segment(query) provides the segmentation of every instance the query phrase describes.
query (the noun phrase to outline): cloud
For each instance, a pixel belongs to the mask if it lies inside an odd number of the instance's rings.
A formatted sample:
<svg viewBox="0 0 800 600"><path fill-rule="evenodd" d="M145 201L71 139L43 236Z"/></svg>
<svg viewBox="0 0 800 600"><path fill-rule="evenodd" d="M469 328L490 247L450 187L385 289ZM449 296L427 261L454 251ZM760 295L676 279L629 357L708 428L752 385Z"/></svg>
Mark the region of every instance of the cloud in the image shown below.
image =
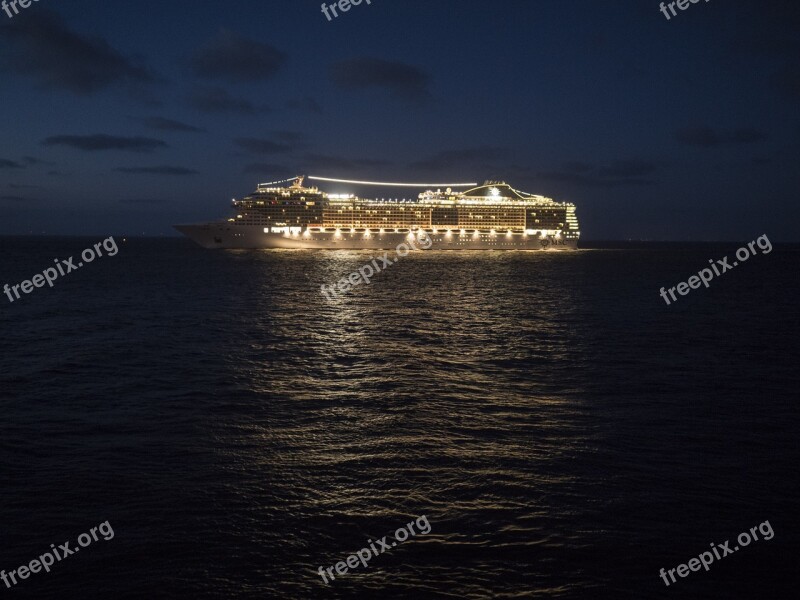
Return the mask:
<svg viewBox="0 0 800 600"><path fill-rule="evenodd" d="M651 163L639 160L624 160L612 162L610 166L597 169L597 175L602 178L613 179L631 179L651 174L656 170L656 166Z"/></svg>
<svg viewBox="0 0 800 600"><path fill-rule="evenodd" d="M488 146L479 146L481 147L466 148L444 151L438 153L428 158L412 163L409 167L416 169L435 171L452 169L458 165L462 165L466 163L472 165L479 163L480 166L485 167L487 162L505 158L509 153L507 149Z"/></svg>
<svg viewBox="0 0 800 600"><path fill-rule="evenodd" d="M25 184L21 184L9 183L8 186L11 189L43 189L42 186L37 185Z"/></svg>
<svg viewBox="0 0 800 600"><path fill-rule="evenodd" d="M178 176L185 176L197 174L197 171L181 167L169 166L156 166L154 167L122 167L115 169L115 171L130 174L148 174L155 175Z"/></svg>
<svg viewBox="0 0 800 600"><path fill-rule="evenodd" d="M294 144L304 144L307 140L307 136L305 133L286 130L277 130L272 132L275 138L283 142Z"/></svg>
<svg viewBox="0 0 800 600"><path fill-rule="evenodd" d="M11 160L5 159L0 159L0 169L22 169L26 167L17 162Z"/></svg>
<svg viewBox="0 0 800 600"><path fill-rule="evenodd" d="M155 205L166 204L171 202L171 200L165 199L148 199L122 199L118 201L122 204L145 205Z"/></svg>
<svg viewBox="0 0 800 600"><path fill-rule="evenodd" d="M16 195L0 195L0 201L9 202L17 202L38 201L34 198L30 198Z"/></svg>
<svg viewBox="0 0 800 600"><path fill-rule="evenodd" d="M78 95L88 95L116 84L125 83L141 84L154 82L158 79L151 71L133 59L123 55L102 38L82 35L69 29L61 17L52 12L38 10L0 26L0 38L5 38L8 48L0 54L5 56L1 69L31 77L45 88L66 90Z"/></svg>
<svg viewBox="0 0 800 600"><path fill-rule="evenodd" d="M258 154L270 154L287 153L292 151L292 146L284 143L280 143L265 139L249 138L235 138L234 143L247 152Z"/></svg>
<svg viewBox="0 0 800 600"><path fill-rule="evenodd" d="M323 110L320 104L314 99L310 97L304 97L304 98L289 100L286 104L286 108L292 110L304 111L318 114L322 114Z"/></svg>
<svg viewBox="0 0 800 600"><path fill-rule="evenodd" d="M579 173L585 173L592 170L593 166L589 164L578 161L574 161L570 162L566 162L563 166L566 170Z"/></svg>
<svg viewBox="0 0 800 600"><path fill-rule="evenodd" d="M538 179L568 183L585 187L610 188L624 186L642 186L651 185L655 183L650 177L658 168L655 164L640 160L618 160L604 166L596 166L581 162L569 162L562 165L562 169L538 174Z"/></svg>
<svg viewBox="0 0 800 600"><path fill-rule="evenodd" d="M262 163L252 163L243 168L243 173L248 174L265 174L273 175L276 177L283 177L284 174L293 172L285 166L281 165Z"/></svg>
<svg viewBox="0 0 800 600"><path fill-rule="evenodd" d="M376 88L385 90L395 97L407 100L427 100L430 96L428 89L430 78L428 74L416 67L404 63L388 61L374 58L356 58L338 62L331 66L331 79L339 87L343 89L361 89Z"/></svg>
<svg viewBox="0 0 800 600"><path fill-rule="evenodd" d="M348 159L338 156L325 155L324 154L307 154L302 157L303 163L308 166L321 169L344 170L356 170L366 168L381 167L388 166L390 163L384 160L374 159Z"/></svg>
<svg viewBox="0 0 800 600"><path fill-rule="evenodd" d="M687 128L676 131L675 136L676 140L686 145L705 148L746 144L751 144L764 140L767 136L762 132L749 128L743 128L732 130L717 130L703 126L701 127Z"/></svg>
<svg viewBox="0 0 800 600"><path fill-rule="evenodd" d="M184 132L201 133L207 131L205 129L197 127L178 121L161 117L150 117L142 119L145 126L151 129L161 131Z"/></svg>
<svg viewBox="0 0 800 600"><path fill-rule="evenodd" d="M272 78L286 61L286 55L268 44L247 38L224 28L212 41L196 52L191 62L193 71L197 76L212 79L219 79L234 83L261 81Z"/></svg>
<svg viewBox="0 0 800 600"><path fill-rule="evenodd" d="M24 156L23 161L28 165L34 165L53 166L56 164L53 162L42 160L35 157L28 156Z"/></svg>
<svg viewBox="0 0 800 600"><path fill-rule="evenodd" d="M95 134L86 136L64 135L48 137L41 144L47 146L62 145L85 151L96 151L115 150L139 152L151 152L162 147L168 147L164 141L156 139L143 137L132 137L114 136L102 134Z"/></svg>
<svg viewBox="0 0 800 600"><path fill-rule="evenodd" d="M202 87L194 90L190 98L189 102L192 107L201 112L208 113L234 113L244 115L251 115L260 112L268 112L271 110L267 107L257 107L253 103L246 99L233 96L223 88L217 87Z"/></svg>

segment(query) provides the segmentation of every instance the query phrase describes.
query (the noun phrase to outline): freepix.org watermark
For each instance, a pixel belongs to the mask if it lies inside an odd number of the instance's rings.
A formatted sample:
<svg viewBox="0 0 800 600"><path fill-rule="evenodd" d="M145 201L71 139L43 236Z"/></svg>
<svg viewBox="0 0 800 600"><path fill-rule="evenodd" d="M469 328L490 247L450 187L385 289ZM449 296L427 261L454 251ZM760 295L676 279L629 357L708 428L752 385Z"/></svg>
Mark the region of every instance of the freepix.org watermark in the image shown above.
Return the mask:
<svg viewBox="0 0 800 600"><path fill-rule="evenodd" d="M17 300L20 299L19 289L25 294L29 294L35 288L41 288L47 283L51 289L59 274L63 276L83 266L84 262L80 262L75 266L73 256L65 260L53 259L57 266L47 268L40 274L35 275L31 279L12 286L5 284L3 290L10 302L14 302L13 293ZM113 236L95 244L93 248L87 248L80 254L85 263L90 263L103 255L102 249L106 250L108 256L114 257L119 250Z"/></svg>
<svg viewBox="0 0 800 600"><path fill-rule="evenodd" d="M51 566L69 556L99 540L98 531L106 542L114 538L114 532L108 520L104 522L96 527L91 528L89 533L83 533L77 538L78 545L71 548L69 541L62 544L56 548L55 544L51 544L51 549L29 563L7 573L4 569L0 573L0 577L8 589L18 584L17 577L21 580L27 579L31 573L36 574L43 569L49 573Z"/></svg>
<svg viewBox="0 0 800 600"><path fill-rule="evenodd" d="M329 4L323 3L321 8L322 12L327 18L328 22L332 20L330 13L332 13L334 18L338 17L337 9L343 13L349 11L352 6L357 6L361 4L362 0L337 0L339 1ZM366 4L371 6L371 0L363 0Z"/></svg>
<svg viewBox="0 0 800 600"><path fill-rule="evenodd" d="M396 530L393 541L387 541L387 535L373 542L370 538L367 543L368 547L363 548L357 552L348 556L346 560L337 562L334 566L326 568L319 567L318 572L325 583L329 584L326 572L331 580L335 580L334 569L339 576L345 575L349 569L356 569L360 563L367 568L367 563L373 556L377 556L397 546L397 542L405 542L409 537L409 533L413 536L418 535L414 528L415 524L423 536L431 531L431 526L426 516L424 515ZM374 546L377 542L379 549Z"/></svg>
<svg viewBox="0 0 800 600"><path fill-rule="evenodd" d="M663 286L660 290L660 295L669 306L671 303L667 296L668 293L673 302L677 300L675 294L676 288L678 293L683 296L687 295L691 289L698 289L701 284L708 288L710 282L715 276L719 276L735 267L749 259L751 255L756 256L755 246L761 249L763 254L769 254L773 249L771 243L765 234L737 250L735 254L737 259L730 265L728 257L719 260L709 259L712 268L703 268L697 275L689 277L688 282L682 282L666 290Z"/></svg>
<svg viewBox="0 0 800 600"><path fill-rule="evenodd" d="M2 0L0 6L4 12L5 11L9 18L13 18L13 16L19 14L19 10L17 7L17 5L22 8L26 8L30 7L32 2L37 2L40 0ZM12 8L14 10L14 14L10 13Z"/></svg>
<svg viewBox="0 0 800 600"><path fill-rule="evenodd" d="M669 13L670 11L673 17L678 15L675 9L676 4L679 10L685 10L692 4L696 4L701 0L677 0L666 4L662 1L660 5L660 10L669 21L671 17ZM706 3L710 0L705 0Z"/></svg>
<svg viewBox="0 0 800 600"><path fill-rule="evenodd" d="M372 277L379 273L387 267L397 263L400 258L407 256L410 250L427 249L431 247L433 242L429 235L421 229L416 236L412 231L407 235L407 241L398 245L395 250L397 256L391 260L386 252L380 257L363 266L346 277L339 280L336 284L329 285L321 284L321 292L330 302L338 298L338 294L343 294L347 292L353 287L362 283L369 284ZM417 240L420 246L415 245ZM377 264L380 259L381 264Z"/></svg>
<svg viewBox="0 0 800 600"><path fill-rule="evenodd" d="M666 570L662 568L659 573L666 586L670 585L667 574L672 583L676 583L675 572L683 578L693 571L699 571L701 567L708 571L715 558L719 560L737 551L742 547L746 547L753 541L758 541L758 531L765 541L771 540L774 536L774 532L768 520L755 527L753 527L747 532L742 532L737 538L738 545L731 549L729 541L717 545L710 543L713 553L708 551L702 553L696 558L689 559L688 564L680 564L675 568Z"/></svg>

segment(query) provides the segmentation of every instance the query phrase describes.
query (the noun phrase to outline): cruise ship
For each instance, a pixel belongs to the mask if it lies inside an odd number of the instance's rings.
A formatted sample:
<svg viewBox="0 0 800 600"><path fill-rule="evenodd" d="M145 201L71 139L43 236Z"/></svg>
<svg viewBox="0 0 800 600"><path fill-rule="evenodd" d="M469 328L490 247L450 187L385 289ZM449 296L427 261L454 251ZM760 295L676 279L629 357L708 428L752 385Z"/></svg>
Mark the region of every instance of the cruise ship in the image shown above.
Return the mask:
<svg viewBox="0 0 800 600"><path fill-rule="evenodd" d="M467 183L465 191L456 191L451 187L428 189L413 199L364 199L352 194L328 194L315 187L304 187L304 175L282 181L260 184L252 194L233 202L234 214L226 220L198 224L176 225L176 229L205 248L242 249L393 249L413 236L430 238L425 249L444 250L576 250L580 233L574 205L523 192L502 181L486 181L481 185Z"/></svg>

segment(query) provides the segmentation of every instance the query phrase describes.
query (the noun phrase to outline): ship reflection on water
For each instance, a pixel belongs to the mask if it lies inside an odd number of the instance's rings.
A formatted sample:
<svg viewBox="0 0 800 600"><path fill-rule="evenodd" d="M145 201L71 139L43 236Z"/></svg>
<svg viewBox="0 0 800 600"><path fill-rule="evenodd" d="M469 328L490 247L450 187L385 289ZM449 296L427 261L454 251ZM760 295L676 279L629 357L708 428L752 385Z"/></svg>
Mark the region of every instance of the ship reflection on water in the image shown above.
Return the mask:
<svg viewBox="0 0 800 600"><path fill-rule="evenodd" d="M334 305L319 293L319 284L337 280L370 260L372 254L363 251L331 252L280 251L236 255L263 275L250 293L239 296L231 310L249 316L249 333L240 342L241 354L230 361L232 378L260 408L255 416L251 409L213 424L229 466L249 479L242 492L254 507L279 500L280 509L260 533L258 544L286 544L282 536L290 537L295 568L307 573L418 515L428 514L433 532L375 560L396 576L408 577L411 564L436 563L447 548L453 583L481 561L486 575L496 581L519 582L532 567L526 552L542 545L562 545L550 530L573 491L575 476L564 473L562 465L579 461L593 444L595 429L588 414L578 369L583 351L572 324L583 309L579 290L558 272L580 254L415 252ZM372 569L337 582L340 587L379 585L389 572Z"/></svg>

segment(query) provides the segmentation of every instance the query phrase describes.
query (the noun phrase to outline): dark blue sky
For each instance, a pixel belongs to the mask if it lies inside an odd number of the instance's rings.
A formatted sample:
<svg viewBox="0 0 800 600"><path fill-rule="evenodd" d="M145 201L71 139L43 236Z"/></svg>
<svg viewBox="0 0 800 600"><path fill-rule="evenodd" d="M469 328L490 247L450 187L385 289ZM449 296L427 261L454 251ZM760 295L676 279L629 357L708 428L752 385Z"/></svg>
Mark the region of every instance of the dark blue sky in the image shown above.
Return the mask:
<svg viewBox="0 0 800 600"><path fill-rule="evenodd" d="M586 239L749 240L765 232L773 241L797 241L800 138L800 12L791 1L701 1L667 20L652 0L496 0L371 0L328 22L318 0L152 1L40 0L10 19L0 11L0 102L3 108L0 142L0 233L172 235L171 224L228 216L229 199L250 193L257 183L302 173L345 178L412 181L476 181L502 177L520 189L574 202ZM396 196L397 192L324 185L325 190Z"/></svg>

